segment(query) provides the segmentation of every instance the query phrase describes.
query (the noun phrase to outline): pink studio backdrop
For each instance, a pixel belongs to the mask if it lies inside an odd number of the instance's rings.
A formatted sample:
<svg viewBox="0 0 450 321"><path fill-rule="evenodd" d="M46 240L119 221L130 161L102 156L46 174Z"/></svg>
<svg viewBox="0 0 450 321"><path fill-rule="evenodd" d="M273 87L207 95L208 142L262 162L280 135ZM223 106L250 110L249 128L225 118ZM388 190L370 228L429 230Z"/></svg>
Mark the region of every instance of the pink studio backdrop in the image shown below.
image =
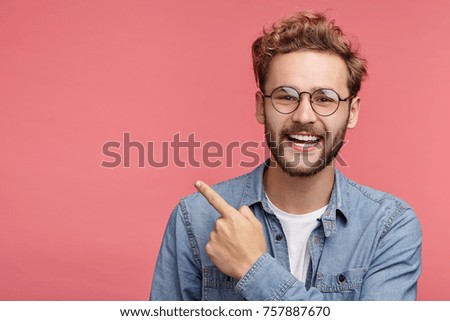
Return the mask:
<svg viewBox="0 0 450 321"><path fill-rule="evenodd" d="M200 142L216 141L225 146L231 142L263 141L263 129L254 119L254 83L251 65L250 45L262 27L287 14L303 9L327 10L347 32L356 36L369 63L370 76L362 91L362 110L357 128L350 132L342 155L349 166L342 170L347 176L361 183L390 192L408 201L416 210L423 227L423 271L419 286L419 300L450 300L450 263L448 250L450 217L446 210L449 177L447 131L450 113L446 98L450 87L449 1L333 1L329 0L257 1L162 1L58 0L26 1L1 0L0 8L0 300L146 300L149 294L154 266L167 219L180 197L193 192L193 181L199 177L212 184L251 170L238 165L248 158L233 151L232 166L179 168L171 159L168 167L138 166L137 148L133 149L130 167L103 168L100 163L113 159L102 154L102 145L109 141L123 142L123 133L130 133L132 141L154 142L156 158L161 157L163 141L170 141L177 132L184 141L192 132Z"/></svg>

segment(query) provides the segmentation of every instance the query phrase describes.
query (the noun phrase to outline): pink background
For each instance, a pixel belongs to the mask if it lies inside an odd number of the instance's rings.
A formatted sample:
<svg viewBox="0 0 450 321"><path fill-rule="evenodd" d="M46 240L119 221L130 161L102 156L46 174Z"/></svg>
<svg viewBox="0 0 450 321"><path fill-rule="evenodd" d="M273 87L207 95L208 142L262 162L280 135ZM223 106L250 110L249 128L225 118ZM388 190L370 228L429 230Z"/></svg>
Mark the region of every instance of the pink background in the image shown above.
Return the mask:
<svg viewBox="0 0 450 321"><path fill-rule="evenodd" d="M349 165L343 173L361 183L390 192L408 201L416 210L423 227L423 271L419 284L419 300L450 300L450 262L448 250L450 217L446 209L449 176L447 132L450 110L446 98L450 89L449 1L417 1L313 1L243 0L211 1L162 1L58 0L24 1L1 0L0 8L0 300L147 300L154 266L167 218L180 197L192 192L195 178L214 183L248 171L238 165L244 157L235 152L232 168L178 168L172 163L166 168L138 167L136 155L130 168L102 168L100 162L112 160L102 155L102 144L111 140L122 141L123 132L129 132L133 140L142 142L153 141L158 146L178 133L184 141L191 132L203 143L214 140L225 145L232 141L263 141L263 129L254 118L254 81L251 66L250 45L264 25L294 11L308 8L320 10L326 9L344 30L358 38L369 64L370 77L362 89L362 109L358 126L349 134L343 157Z"/></svg>

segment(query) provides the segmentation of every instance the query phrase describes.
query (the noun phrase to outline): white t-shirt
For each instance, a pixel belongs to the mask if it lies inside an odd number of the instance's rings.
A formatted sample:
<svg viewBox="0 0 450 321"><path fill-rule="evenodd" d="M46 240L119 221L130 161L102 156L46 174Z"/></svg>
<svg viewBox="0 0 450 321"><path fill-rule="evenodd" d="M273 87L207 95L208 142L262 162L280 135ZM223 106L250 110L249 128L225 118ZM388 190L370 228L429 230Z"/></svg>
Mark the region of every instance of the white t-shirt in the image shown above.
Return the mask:
<svg viewBox="0 0 450 321"><path fill-rule="evenodd" d="M273 204L267 196L269 206L281 223L287 242L291 273L298 279L304 282L306 281L307 273L310 260L310 254L308 244L308 240L311 233L317 225L317 221L324 213L328 205L309 213L301 214L293 214L282 211Z"/></svg>

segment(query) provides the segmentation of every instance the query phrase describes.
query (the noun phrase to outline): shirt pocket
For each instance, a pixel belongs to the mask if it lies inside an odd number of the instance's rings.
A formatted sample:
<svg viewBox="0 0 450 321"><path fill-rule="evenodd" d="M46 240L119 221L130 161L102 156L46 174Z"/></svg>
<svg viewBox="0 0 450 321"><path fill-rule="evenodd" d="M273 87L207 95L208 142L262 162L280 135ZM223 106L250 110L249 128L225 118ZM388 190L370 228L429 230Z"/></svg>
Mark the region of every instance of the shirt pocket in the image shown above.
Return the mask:
<svg viewBox="0 0 450 321"><path fill-rule="evenodd" d="M361 289L366 268L354 268L338 273L317 273L316 288L320 290L324 295L325 300L359 300Z"/></svg>
<svg viewBox="0 0 450 321"><path fill-rule="evenodd" d="M244 299L236 292L235 287L238 281L229 276L226 275L220 271L217 267L213 266L207 266L203 268L203 300L208 301L241 301Z"/></svg>

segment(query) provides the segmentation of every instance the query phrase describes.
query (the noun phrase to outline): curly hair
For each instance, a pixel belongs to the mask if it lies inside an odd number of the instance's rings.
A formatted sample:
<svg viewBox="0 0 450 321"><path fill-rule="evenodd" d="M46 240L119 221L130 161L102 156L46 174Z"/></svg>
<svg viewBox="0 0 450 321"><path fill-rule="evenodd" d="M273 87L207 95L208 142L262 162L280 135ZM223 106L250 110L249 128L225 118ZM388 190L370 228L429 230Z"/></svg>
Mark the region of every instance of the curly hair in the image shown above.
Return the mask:
<svg viewBox="0 0 450 321"><path fill-rule="evenodd" d="M334 20L328 20L326 16L322 13L310 11L304 11L297 13L278 22L273 24L272 28L267 31L264 27L263 35L257 38L252 45L253 66L257 85L263 90L269 65L274 56L281 53L287 53L299 50L310 50L335 54L342 58L346 64L348 72L348 81L347 85L351 95L356 95L359 91L363 80L367 75L367 69L366 60L360 56L357 48L354 48L349 40L343 33L340 27L336 26Z"/></svg>

